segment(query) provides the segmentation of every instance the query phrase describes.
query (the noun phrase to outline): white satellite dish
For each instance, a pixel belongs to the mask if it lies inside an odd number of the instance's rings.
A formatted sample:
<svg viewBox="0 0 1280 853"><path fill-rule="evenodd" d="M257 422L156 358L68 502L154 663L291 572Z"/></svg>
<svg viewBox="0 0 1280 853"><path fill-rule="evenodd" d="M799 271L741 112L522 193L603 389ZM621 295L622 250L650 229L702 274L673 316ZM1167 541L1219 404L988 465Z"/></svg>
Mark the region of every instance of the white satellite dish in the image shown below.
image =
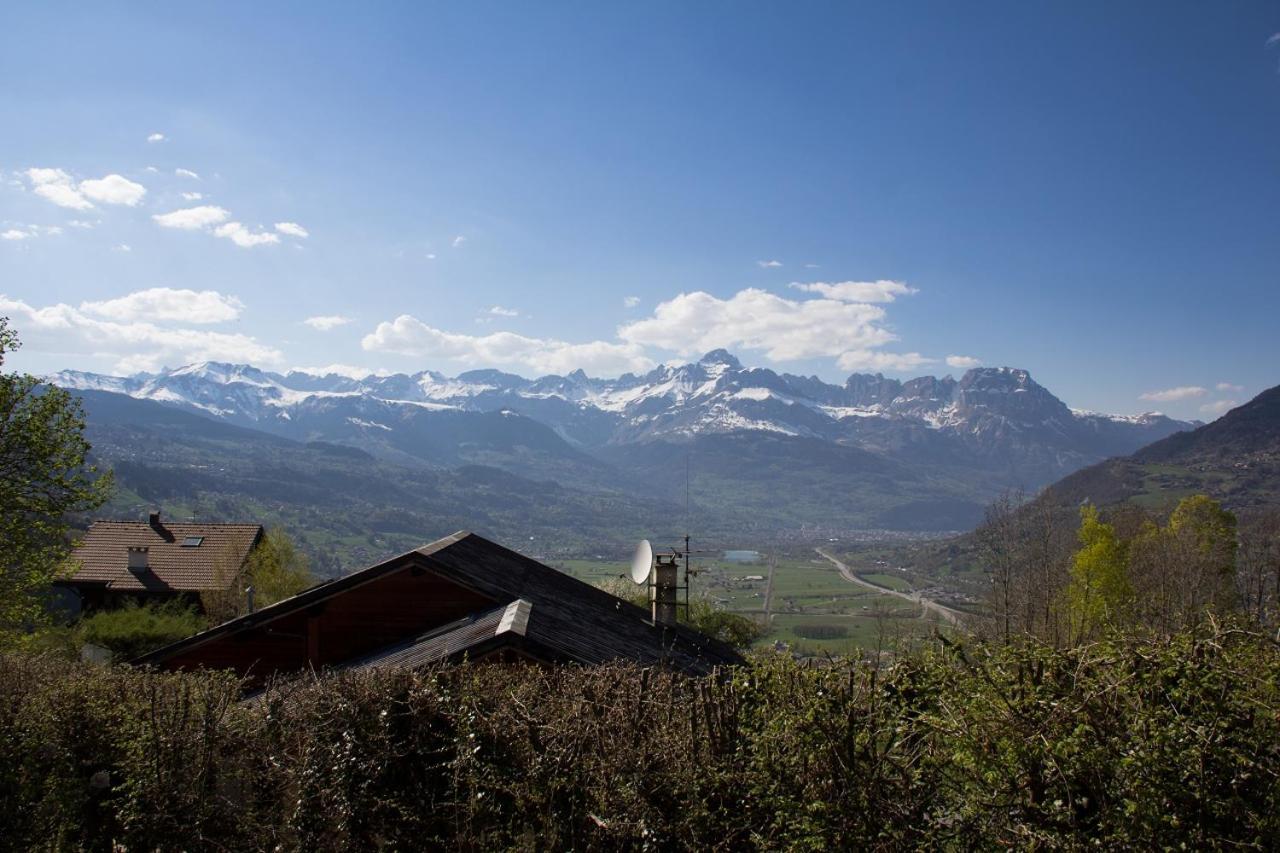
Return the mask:
<svg viewBox="0 0 1280 853"><path fill-rule="evenodd" d="M631 562L630 575L635 584L644 584L648 579L652 569L653 553L649 540L642 540L638 543Z"/></svg>

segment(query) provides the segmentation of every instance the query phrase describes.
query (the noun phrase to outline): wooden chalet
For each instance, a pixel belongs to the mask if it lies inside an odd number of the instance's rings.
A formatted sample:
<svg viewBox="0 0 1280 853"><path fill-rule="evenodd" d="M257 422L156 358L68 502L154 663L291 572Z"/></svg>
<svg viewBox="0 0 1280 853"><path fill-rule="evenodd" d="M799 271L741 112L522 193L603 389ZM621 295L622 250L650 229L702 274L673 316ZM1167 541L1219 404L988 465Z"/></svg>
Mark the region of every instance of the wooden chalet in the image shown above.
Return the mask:
<svg viewBox="0 0 1280 853"><path fill-rule="evenodd" d="M665 664L693 674L705 674L718 666L742 663L742 658L729 646L683 625L654 625L645 610L537 561L464 531L339 579L317 585L297 595L138 658L131 663L173 670L204 668L230 669L258 684L274 675L309 670L417 666L460 659L595 664L621 659L647 664Z"/></svg>
<svg viewBox="0 0 1280 853"><path fill-rule="evenodd" d="M186 598L198 604L199 593L227 589L237 579L249 555L263 537L262 525L162 521L159 512L151 512L148 522L98 520L93 523L71 555L78 567L73 575L58 582L57 586L76 593L80 610L88 611L120 605L124 600L157 601Z"/></svg>

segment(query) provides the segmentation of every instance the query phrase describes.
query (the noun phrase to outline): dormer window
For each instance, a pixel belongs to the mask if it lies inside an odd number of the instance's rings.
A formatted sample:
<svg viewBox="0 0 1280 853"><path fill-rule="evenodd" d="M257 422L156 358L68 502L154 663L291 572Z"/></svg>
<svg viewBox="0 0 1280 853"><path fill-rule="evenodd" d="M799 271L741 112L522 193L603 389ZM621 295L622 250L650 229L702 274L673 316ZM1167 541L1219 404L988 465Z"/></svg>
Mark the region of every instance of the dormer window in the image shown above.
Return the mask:
<svg viewBox="0 0 1280 853"><path fill-rule="evenodd" d="M128 567L131 572L144 572L148 567L148 548L130 546L128 549Z"/></svg>
<svg viewBox="0 0 1280 853"><path fill-rule="evenodd" d="M188 536L183 539L180 547L189 548L193 548L198 547L202 544L204 537L202 536Z"/></svg>

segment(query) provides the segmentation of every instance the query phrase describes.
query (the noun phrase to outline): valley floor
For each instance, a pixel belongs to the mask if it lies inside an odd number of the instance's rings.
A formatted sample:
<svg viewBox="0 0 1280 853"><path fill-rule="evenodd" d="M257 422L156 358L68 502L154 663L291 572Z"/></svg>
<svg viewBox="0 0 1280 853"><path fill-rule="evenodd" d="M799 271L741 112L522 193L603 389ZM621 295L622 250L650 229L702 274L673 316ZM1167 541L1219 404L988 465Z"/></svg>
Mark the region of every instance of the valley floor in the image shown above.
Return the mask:
<svg viewBox="0 0 1280 853"><path fill-rule="evenodd" d="M747 562L719 557L696 561L691 597L704 599L716 607L753 619L765 629L755 646L764 648L781 644L803 656L865 656L940 631L951 631L965 618L961 608L973 598L960 586L948 586L884 559L879 555L902 542L873 540L859 544L853 557L847 552L852 543L829 542L817 547L812 541L794 542L777 551L749 551L755 557ZM624 560L594 559L550 560L551 564L583 580L600 585L625 598L644 594L627 579Z"/></svg>

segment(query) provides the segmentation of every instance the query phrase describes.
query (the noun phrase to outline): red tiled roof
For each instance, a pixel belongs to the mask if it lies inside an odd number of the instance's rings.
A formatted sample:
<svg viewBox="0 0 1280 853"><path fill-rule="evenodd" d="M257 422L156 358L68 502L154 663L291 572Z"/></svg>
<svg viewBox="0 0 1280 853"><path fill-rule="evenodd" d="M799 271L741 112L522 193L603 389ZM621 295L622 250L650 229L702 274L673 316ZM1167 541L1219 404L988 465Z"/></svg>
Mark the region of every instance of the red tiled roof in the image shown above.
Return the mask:
<svg viewBox="0 0 1280 853"><path fill-rule="evenodd" d="M239 570L264 530L257 524L183 523L162 521L160 531L146 522L120 521L95 521L71 555L82 565L67 582L103 584L110 590L131 591L203 591L229 585L233 579L227 572ZM147 547L147 569L134 572L127 567L129 547ZM198 547L183 547L182 542L189 537L204 537Z"/></svg>

